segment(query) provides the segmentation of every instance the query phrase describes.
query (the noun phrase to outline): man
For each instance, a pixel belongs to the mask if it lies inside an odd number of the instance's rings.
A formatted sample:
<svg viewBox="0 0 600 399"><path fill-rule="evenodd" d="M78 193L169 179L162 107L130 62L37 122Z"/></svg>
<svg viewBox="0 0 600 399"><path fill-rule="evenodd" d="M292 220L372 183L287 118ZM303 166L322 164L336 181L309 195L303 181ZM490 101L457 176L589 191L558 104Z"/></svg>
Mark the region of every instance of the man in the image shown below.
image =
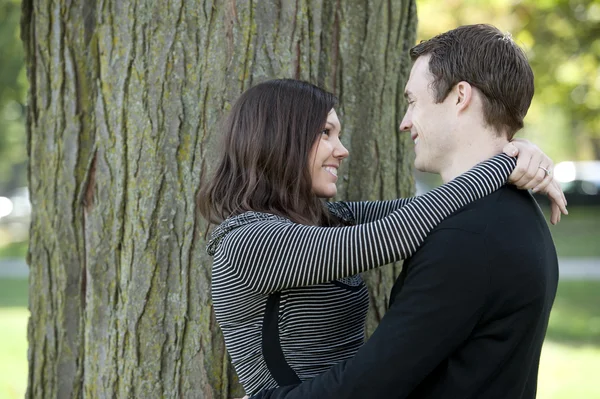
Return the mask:
<svg viewBox="0 0 600 399"><path fill-rule="evenodd" d="M540 353L558 281L558 264L554 245L542 213L529 193L507 185L493 194L469 205L440 224L417 253L408 260L392 291L389 310L372 336L352 359L338 364L327 372L301 384L262 392L255 398L509 398L535 398ZM498 153L521 127L533 95L533 74L524 54L510 38L488 25L462 26L416 46L410 51L414 63L405 92L409 106L400 128L410 134L415 143L417 169L440 174L446 182L480 162ZM539 164L541 177L548 173L548 165Z"/></svg>

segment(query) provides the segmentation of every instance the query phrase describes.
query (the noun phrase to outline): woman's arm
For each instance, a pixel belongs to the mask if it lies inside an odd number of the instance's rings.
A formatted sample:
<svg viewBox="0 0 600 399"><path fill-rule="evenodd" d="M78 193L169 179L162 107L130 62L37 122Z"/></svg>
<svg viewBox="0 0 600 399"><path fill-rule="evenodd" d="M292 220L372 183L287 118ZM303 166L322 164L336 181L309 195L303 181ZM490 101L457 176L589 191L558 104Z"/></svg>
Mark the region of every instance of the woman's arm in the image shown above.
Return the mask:
<svg viewBox="0 0 600 399"><path fill-rule="evenodd" d="M344 201L329 203L326 204L332 212L333 208L338 208L342 206L346 206L352 215L356 224L362 224L376 221L385 217L411 202L415 197L408 198L401 198L392 200L370 201L364 201L348 202Z"/></svg>
<svg viewBox="0 0 600 399"><path fill-rule="evenodd" d="M254 223L237 229L228 234L215 257L225 257L233 272L246 285L257 292L268 293L292 287L313 285L352 275L411 256L423 242L426 237L441 221L466 204L488 195L502 186L515 166L515 159L501 154L478 165L451 181L415 199L408 204L375 222L345 227L329 227L309 226L283 221L274 221Z"/></svg>
<svg viewBox="0 0 600 399"><path fill-rule="evenodd" d="M533 192L540 192L547 195L551 199L552 209L551 223L556 224L560 219L560 213L569 214L566 210L566 202L563 192L550 174L545 174L545 170L553 171L554 165L552 160L538 147L527 140L521 139L515 139L503 148L503 152L510 156L517 156L517 166L507 181L521 189L533 189ZM392 212L406 205L417 197L410 197L391 200L377 201L363 201L332 203L327 204L333 208L339 204L345 204L352 213L355 221L358 224L373 222L387 216Z"/></svg>

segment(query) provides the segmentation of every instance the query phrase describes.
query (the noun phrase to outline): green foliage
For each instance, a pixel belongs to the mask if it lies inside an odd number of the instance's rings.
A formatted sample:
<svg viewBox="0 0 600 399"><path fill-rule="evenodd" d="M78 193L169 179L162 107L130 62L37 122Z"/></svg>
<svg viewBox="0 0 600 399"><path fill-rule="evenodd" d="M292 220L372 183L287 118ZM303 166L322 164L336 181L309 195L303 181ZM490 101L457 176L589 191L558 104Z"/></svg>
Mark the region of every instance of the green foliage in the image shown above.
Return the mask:
<svg viewBox="0 0 600 399"><path fill-rule="evenodd" d="M19 29L21 4L20 0L0 0L0 47L2 51L0 57L0 192L26 184L26 136L24 124L27 83L24 61L24 52L22 43L20 39L20 27Z"/></svg>
<svg viewBox="0 0 600 399"><path fill-rule="evenodd" d="M596 0L500 0L486 1L480 0L452 1L418 0L419 24L419 41L462 24L484 22L493 24L506 31L510 31L517 42L527 50L536 76L536 95L528 116L523 134L537 143L556 160L600 158L600 39L600 1ZM2 51L0 58L0 192L26 184L26 137L24 125L27 83L19 25L21 1L17 0L0 0L0 47Z"/></svg>
<svg viewBox="0 0 600 399"><path fill-rule="evenodd" d="M536 94L526 120L526 126L523 135L538 143L556 161L571 159L600 159L600 39L600 2L596 0L533 0L453 1L417 0L419 19L418 40L423 40L462 24L489 23L504 31L510 32L517 43L526 50L535 74Z"/></svg>

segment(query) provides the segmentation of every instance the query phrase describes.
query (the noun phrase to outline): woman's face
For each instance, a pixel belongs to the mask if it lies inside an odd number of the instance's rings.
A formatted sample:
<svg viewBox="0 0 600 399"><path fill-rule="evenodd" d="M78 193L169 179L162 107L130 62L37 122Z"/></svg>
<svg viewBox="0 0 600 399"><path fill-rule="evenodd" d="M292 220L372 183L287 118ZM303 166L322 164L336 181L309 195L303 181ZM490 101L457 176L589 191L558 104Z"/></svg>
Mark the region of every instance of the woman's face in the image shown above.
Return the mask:
<svg viewBox="0 0 600 399"><path fill-rule="evenodd" d="M336 182L338 181L337 173L343 159L349 155L348 151L342 144L340 140L341 125L337 115L333 108L328 115L325 128L312 146L309 156L309 165L312 182L312 189L314 194L321 198L332 198L337 192Z"/></svg>

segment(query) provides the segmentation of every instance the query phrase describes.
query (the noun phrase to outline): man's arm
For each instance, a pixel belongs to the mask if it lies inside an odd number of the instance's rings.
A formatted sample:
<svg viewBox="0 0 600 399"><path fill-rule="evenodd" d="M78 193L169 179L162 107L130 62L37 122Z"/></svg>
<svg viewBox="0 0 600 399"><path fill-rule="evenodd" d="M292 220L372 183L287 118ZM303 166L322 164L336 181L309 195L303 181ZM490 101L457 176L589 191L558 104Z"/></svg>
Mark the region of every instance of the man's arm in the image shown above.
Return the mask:
<svg viewBox="0 0 600 399"><path fill-rule="evenodd" d="M283 387L262 392L252 398L286 399L303 398L347 398L386 397L405 398L430 373L468 338L480 317L489 283L488 263L485 247L479 234L457 229L443 229L435 232L412 260L402 289L372 336L352 359L335 365L327 372L294 387Z"/></svg>

